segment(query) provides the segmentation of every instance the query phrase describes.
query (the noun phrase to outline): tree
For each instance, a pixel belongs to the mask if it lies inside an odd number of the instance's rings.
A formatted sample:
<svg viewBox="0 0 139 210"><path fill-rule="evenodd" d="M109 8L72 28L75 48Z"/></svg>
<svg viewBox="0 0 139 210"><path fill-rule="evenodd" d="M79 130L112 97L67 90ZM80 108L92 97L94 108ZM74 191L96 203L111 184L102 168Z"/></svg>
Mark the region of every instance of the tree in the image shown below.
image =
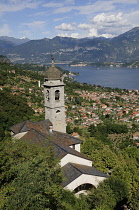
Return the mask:
<svg viewBox="0 0 139 210"><path fill-rule="evenodd" d="M1 156L0 160L1 170L0 181L1 179L0 209L3 210L19 210L17 209L24 210L45 210L43 209L52 210L56 209L59 210L70 210L74 209L79 210L90 210L89 205L87 202L86 197L76 198L74 194L71 192L63 189L61 185L62 181L62 175L61 170L52 150L51 145L46 148L25 141L21 141L17 140L7 139L1 143L1 150L0 152Z"/></svg>
<svg viewBox="0 0 139 210"><path fill-rule="evenodd" d="M97 189L92 193L91 193L89 197L90 201L92 204L92 209L97 210L114 210L122 209L122 206L126 204L129 197L129 194L128 189L125 182L124 181L117 178L109 178L99 185Z"/></svg>
<svg viewBox="0 0 139 210"><path fill-rule="evenodd" d="M71 134L73 131L71 123L68 123L66 127L66 132L69 134Z"/></svg>
<svg viewBox="0 0 139 210"><path fill-rule="evenodd" d="M9 127L19 122L29 119L29 117L33 115L34 113L34 111L28 106L26 101L24 100L26 99L21 98L18 96L11 95L9 92L4 91L0 91L0 120L1 118L0 124L0 128L2 132L2 134L0 138L0 141L4 135L4 130L9 130Z"/></svg>
<svg viewBox="0 0 139 210"><path fill-rule="evenodd" d="M59 209L61 206L60 198L61 198L63 189L60 186L62 179L60 168L58 164L53 155L51 147L47 148L42 148L37 145L29 144L28 142L20 141L8 141L10 140L4 142L2 149L1 156L2 154L1 163L2 172L1 175L1 179L2 189L1 187L3 206L2 204L1 209L46 209Z"/></svg>

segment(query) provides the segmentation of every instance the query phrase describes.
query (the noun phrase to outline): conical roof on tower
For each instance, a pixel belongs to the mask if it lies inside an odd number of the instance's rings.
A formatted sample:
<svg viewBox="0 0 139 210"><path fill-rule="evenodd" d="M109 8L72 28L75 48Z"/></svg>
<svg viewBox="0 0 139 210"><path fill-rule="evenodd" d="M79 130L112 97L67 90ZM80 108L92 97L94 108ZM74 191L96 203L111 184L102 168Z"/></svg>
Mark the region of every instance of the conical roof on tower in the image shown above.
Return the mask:
<svg viewBox="0 0 139 210"><path fill-rule="evenodd" d="M46 71L45 78L48 80L61 80L62 76L62 75L59 69L55 67L54 63L54 59L52 57L52 63L51 67L48 67L50 68Z"/></svg>

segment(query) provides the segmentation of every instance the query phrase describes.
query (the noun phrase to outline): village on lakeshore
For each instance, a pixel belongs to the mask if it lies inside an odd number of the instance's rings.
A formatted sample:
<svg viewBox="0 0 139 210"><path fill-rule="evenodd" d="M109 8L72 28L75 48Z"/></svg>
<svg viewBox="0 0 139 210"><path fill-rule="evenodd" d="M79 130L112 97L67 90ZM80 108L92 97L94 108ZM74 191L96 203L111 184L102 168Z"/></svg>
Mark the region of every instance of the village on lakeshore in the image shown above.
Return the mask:
<svg viewBox="0 0 139 210"><path fill-rule="evenodd" d="M101 123L106 119L109 119L115 123L126 123L130 127L132 123L136 123L139 122L139 90L130 90L114 88L114 89L110 88L106 88L94 85L90 85L93 87L88 89L84 90L84 84L80 84L80 88L76 88L76 87L72 89L72 93L69 93L65 88L65 101L66 121L66 125L70 124L76 126L87 128L92 124L97 125ZM10 82L8 85L9 88L11 88L11 94L21 96L26 98L28 104L34 111L36 116L40 115L44 116L44 109L43 86L43 82L36 80L33 81L33 85L29 78L25 77L21 77L19 84L10 85ZM16 70L12 70L8 72L9 76L11 73L16 78ZM67 77L66 76L65 81L70 82L74 79ZM6 86L1 86L0 90L3 90L8 87ZM136 133L134 138L138 140L138 133ZM73 75L69 71L69 76ZM74 135L80 135L72 133ZM14 79L11 83L13 84Z"/></svg>

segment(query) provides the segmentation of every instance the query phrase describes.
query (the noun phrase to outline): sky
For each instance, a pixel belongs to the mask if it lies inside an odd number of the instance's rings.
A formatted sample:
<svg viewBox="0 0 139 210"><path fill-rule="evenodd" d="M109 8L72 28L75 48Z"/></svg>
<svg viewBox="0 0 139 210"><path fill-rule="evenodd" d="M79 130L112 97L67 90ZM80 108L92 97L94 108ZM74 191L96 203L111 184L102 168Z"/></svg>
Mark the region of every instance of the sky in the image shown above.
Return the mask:
<svg viewBox="0 0 139 210"><path fill-rule="evenodd" d="M74 0L0 0L0 36L8 36L18 38L40 39L47 38L52 38L56 36L71 37L75 38L94 37L102 37L111 38L118 35L123 33L135 27L139 27L139 0Z"/></svg>

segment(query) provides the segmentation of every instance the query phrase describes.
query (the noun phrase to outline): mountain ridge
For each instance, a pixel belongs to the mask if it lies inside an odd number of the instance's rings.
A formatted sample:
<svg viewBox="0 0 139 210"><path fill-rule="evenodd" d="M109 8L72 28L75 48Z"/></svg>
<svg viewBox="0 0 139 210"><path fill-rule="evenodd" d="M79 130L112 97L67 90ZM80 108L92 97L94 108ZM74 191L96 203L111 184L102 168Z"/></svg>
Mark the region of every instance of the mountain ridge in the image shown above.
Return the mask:
<svg viewBox="0 0 139 210"><path fill-rule="evenodd" d="M47 38L36 40L30 40L18 45L14 42L9 41L5 40L5 46L3 41L0 36L0 54L6 55L12 62L17 63L28 63L45 64L50 63L50 55L53 54L56 63L64 63L68 64L76 60L83 62L89 63L94 62L129 62L135 60L139 60L139 27L136 27L118 36L111 39L105 39L101 37L89 38L84 38L80 39L67 37L61 37L57 36L51 39Z"/></svg>

